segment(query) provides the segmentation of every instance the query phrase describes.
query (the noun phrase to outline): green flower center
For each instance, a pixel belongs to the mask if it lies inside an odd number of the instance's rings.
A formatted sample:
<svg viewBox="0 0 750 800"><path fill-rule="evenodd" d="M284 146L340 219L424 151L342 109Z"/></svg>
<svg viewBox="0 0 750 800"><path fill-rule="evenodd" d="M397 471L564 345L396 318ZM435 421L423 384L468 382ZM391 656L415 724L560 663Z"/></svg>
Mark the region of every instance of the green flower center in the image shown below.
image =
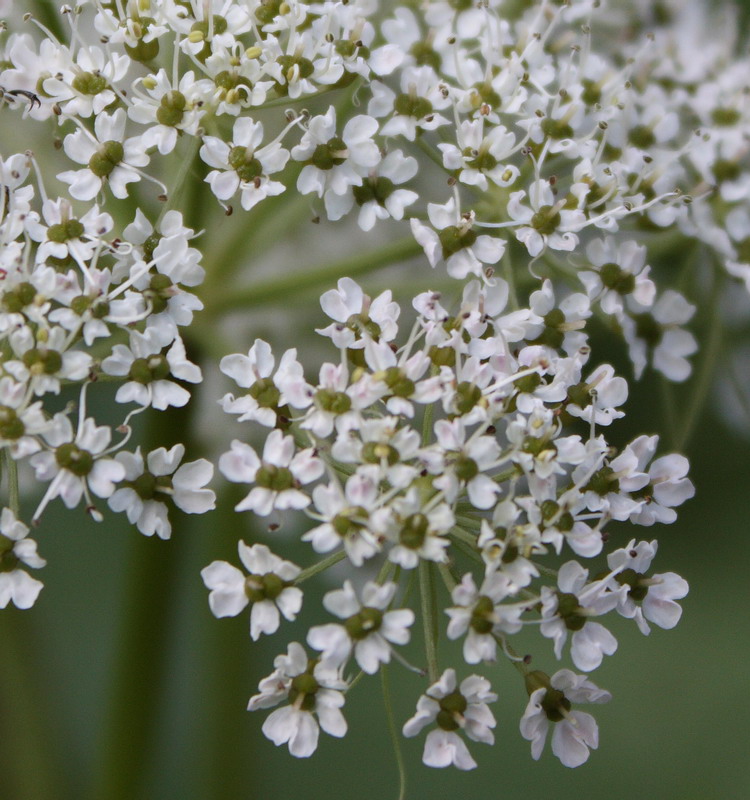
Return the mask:
<svg viewBox="0 0 750 800"><path fill-rule="evenodd" d="M543 235L551 235L556 231L561 222L561 216L558 210L554 206L548 205L544 205L533 215L530 221L530 226Z"/></svg>
<svg viewBox="0 0 750 800"><path fill-rule="evenodd" d="M157 120L160 124L171 127L177 126L182 120L187 104L187 100L183 93L177 90L172 90L164 94L160 101L160 105L156 113Z"/></svg>
<svg viewBox="0 0 750 800"><path fill-rule="evenodd" d="M356 506L348 508L341 512L332 519L331 524L337 534L342 538L355 534L365 526L363 524L354 520L355 516L366 520L368 516L367 510L360 506Z"/></svg>
<svg viewBox="0 0 750 800"><path fill-rule="evenodd" d="M280 398L281 394L271 378L260 378L250 387L249 392L250 396L254 398L260 407L276 409Z"/></svg>
<svg viewBox="0 0 750 800"><path fill-rule="evenodd" d="M603 497L611 492L615 493L619 492L619 481L615 475L614 471L610 466L605 466L593 474L585 488L586 490L594 492Z"/></svg>
<svg viewBox="0 0 750 800"><path fill-rule="evenodd" d="M121 142L110 140L103 143L99 150L92 155L89 161L88 166L94 175L100 178L105 178L110 175L115 168L120 164L124 156L124 148Z"/></svg>
<svg viewBox="0 0 750 800"><path fill-rule="evenodd" d="M364 180L362 185L352 187L354 198L358 205L363 206L365 203L373 201L384 207L386 201L395 190L395 185L390 179L383 177L376 177Z"/></svg>
<svg viewBox="0 0 750 800"><path fill-rule="evenodd" d="M320 169L326 171L342 164L346 161L348 153L345 142L339 137L333 137L326 143L317 145L309 163Z"/></svg>
<svg viewBox="0 0 750 800"><path fill-rule="evenodd" d="M151 301L153 313L156 314L160 313L167 308L169 299L174 295L174 284L168 276L161 273L156 273L151 278L149 284L149 289L143 294Z"/></svg>
<svg viewBox="0 0 750 800"><path fill-rule="evenodd" d="M154 381L166 379L170 373L170 366L165 356L157 353L146 358L139 358L134 360L129 372L129 379L145 385Z"/></svg>
<svg viewBox="0 0 750 800"><path fill-rule="evenodd" d="M476 384L466 381L461 381L456 388L455 405L456 410L459 415L463 415L467 414L478 405L483 396L481 390Z"/></svg>
<svg viewBox="0 0 750 800"><path fill-rule="evenodd" d="M7 440L16 440L25 434L25 425L13 408L6 406L0 406L0 438Z"/></svg>
<svg viewBox="0 0 750 800"><path fill-rule="evenodd" d="M156 476L146 471L128 484L142 500L152 500L159 493L172 488L172 482L170 476Z"/></svg>
<svg viewBox="0 0 750 800"><path fill-rule="evenodd" d="M366 463L379 464L384 461L390 466L393 466L399 462L400 456L399 451L394 447L386 443L376 442L368 442L363 445L362 452L362 460Z"/></svg>
<svg viewBox="0 0 750 800"><path fill-rule="evenodd" d="M384 380L392 395L400 397L408 397L412 396L415 390L415 385L413 381L407 377L403 371L399 367L393 366L386 368L385 373Z"/></svg>
<svg viewBox="0 0 750 800"><path fill-rule="evenodd" d="M245 578L245 593L251 602L258 602L266 599L275 600L289 584L273 573L269 573L262 575L250 575Z"/></svg>
<svg viewBox="0 0 750 800"><path fill-rule="evenodd" d="M2 303L9 313L20 313L24 308L32 303L36 297L37 291L33 284L26 282L22 282L15 287L12 291L5 292L2 297Z"/></svg>
<svg viewBox="0 0 750 800"><path fill-rule="evenodd" d="M494 605L490 597L482 595L478 599L472 612L470 624L473 630L482 635L490 634L494 626Z"/></svg>
<svg viewBox="0 0 750 800"><path fill-rule="evenodd" d="M479 474L479 468L476 462L471 458L463 453L459 453L456 458L454 466L456 476L462 481L466 482L470 481Z"/></svg>
<svg viewBox="0 0 750 800"><path fill-rule="evenodd" d="M455 691L439 700L440 710L437 715L436 720L437 725L442 729L448 731L453 731L457 730L461 727L457 718L463 715L468 706L468 701L459 691Z"/></svg>
<svg viewBox="0 0 750 800"><path fill-rule="evenodd" d="M63 362L62 356L58 351L45 348L37 348L26 351L22 358L23 362L32 374L37 375L45 374L48 375L54 375L62 368Z"/></svg>
<svg viewBox="0 0 750 800"><path fill-rule="evenodd" d="M79 238L84 232L84 227L80 221L76 219L71 219L64 222L54 224L50 226L47 231L47 236L48 240L57 243L64 243L72 239Z"/></svg>
<svg viewBox="0 0 750 800"><path fill-rule="evenodd" d="M344 414L351 409L352 402L350 397L344 392L336 391L325 387L316 392L314 399L316 406L322 410L337 415Z"/></svg>
<svg viewBox="0 0 750 800"><path fill-rule="evenodd" d="M645 341L648 346L652 348L656 347L661 342L664 332L662 326L655 320L653 316L647 313L633 315L633 320L636 325L636 336Z"/></svg>
<svg viewBox="0 0 750 800"><path fill-rule="evenodd" d="M645 149L651 147L656 143L656 139L651 128L645 125L637 125L629 131L628 138L631 144L641 149Z"/></svg>
<svg viewBox="0 0 750 800"><path fill-rule="evenodd" d="M468 228L455 226L448 226L440 231L438 235L442 248L442 254L445 259L465 248L470 247L476 242L478 235L472 228Z"/></svg>
<svg viewBox="0 0 750 800"><path fill-rule="evenodd" d="M279 492L294 488L295 484L295 480L291 471L285 467L281 467L268 463L264 463L257 471L255 481L258 486L274 491Z"/></svg>
<svg viewBox="0 0 750 800"><path fill-rule="evenodd" d="M80 94L92 96L103 92L107 87L107 81L100 73L83 72L76 75L71 84L73 89Z"/></svg>
<svg viewBox="0 0 750 800"><path fill-rule="evenodd" d="M556 119L548 117L542 121L541 126L542 132L549 138L554 140L571 139L574 135L573 128L563 119Z"/></svg>
<svg viewBox="0 0 750 800"><path fill-rule="evenodd" d="M617 582L621 585L626 585L630 587L628 593L629 597L636 602L640 602L645 599L649 589L648 583L644 583L645 575L630 568L624 570L615 576Z"/></svg>
<svg viewBox="0 0 750 800"><path fill-rule="evenodd" d="M406 518L403 523L399 536L400 544L409 549L416 550L422 547L427 537L429 526L429 521L426 515L419 513L415 513Z"/></svg>
<svg viewBox="0 0 750 800"><path fill-rule="evenodd" d="M636 280L633 274L623 270L618 264L610 262L602 266L600 270L600 275L602 282L607 288L615 291L621 295L627 295L634 291L636 284Z"/></svg>
<svg viewBox="0 0 750 800"><path fill-rule="evenodd" d="M290 686L289 699L290 704L296 706L304 711L312 712L315 708L315 695L320 687L319 684L312 674L316 661L310 661L307 671L293 678ZM299 699L301 695L303 696L300 703Z"/></svg>
<svg viewBox="0 0 750 800"><path fill-rule="evenodd" d="M358 641L363 639L375 632L381 627L383 618L383 612L379 609L368 607L363 607L358 613L351 616L344 621L344 626L348 634L353 640Z"/></svg>
<svg viewBox="0 0 750 800"><path fill-rule="evenodd" d="M230 149L228 160L230 166L236 173L242 182L251 182L263 175L263 168L261 162L253 156L253 151L241 146L235 146Z"/></svg>
<svg viewBox="0 0 750 800"><path fill-rule="evenodd" d="M587 617L579 612L583 610L576 595L571 593L558 593L558 614L564 622L567 629L573 631L578 631L582 629L587 621Z"/></svg>
<svg viewBox="0 0 750 800"><path fill-rule="evenodd" d="M433 113L433 107L430 101L425 98L410 94L399 94L394 101L394 109L397 114L405 116L409 116L418 119L422 119Z"/></svg>
<svg viewBox="0 0 750 800"><path fill-rule="evenodd" d="M80 448L75 443L66 443L57 448L55 452L55 456L57 463L61 468L66 469L79 477L84 477L90 473L94 464L94 459L91 453Z"/></svg>

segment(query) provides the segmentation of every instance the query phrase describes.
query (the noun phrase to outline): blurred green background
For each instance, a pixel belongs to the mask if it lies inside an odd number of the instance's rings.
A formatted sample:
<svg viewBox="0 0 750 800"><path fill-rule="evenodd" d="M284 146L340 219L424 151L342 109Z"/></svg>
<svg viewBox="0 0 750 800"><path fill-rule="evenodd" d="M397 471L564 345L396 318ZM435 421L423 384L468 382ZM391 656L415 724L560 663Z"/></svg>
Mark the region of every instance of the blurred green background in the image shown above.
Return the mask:
<svg viewBox="0 0 750 800"><path fill-rule="evenodd" d="M266 712L248 714L245 704L287 640L301 637L315 618L312 602L297 623L254 645L248 637L248 616L217 621L211 616L199 570L215 558L236 561L237 538L272 540L272 535L252 529L247 514L227 525L218 524L238 498L231 490L220 500L223 511L200 518L176 517L171 542L147 539L110 514L97 526L81 511L64 513L56 502L37 537L48 564L41 576L46 585L33 611L4 610L0 615L0 800L274 800L292 795L305 800L396 800L398 779L378 678L364 679L349 696L344 711L351 731L342 741L323 735L313 759L297 760L265 739L259 731ZM610 621L620 647L592 677L613 694L612 703L594 708L600 731L600 749L578 770L565 769L547 749L539 763L534 762L517 726L527 698L516 671L505 662L481 669L499 695L495 747L470 744L480 768L470 773L425 768L420 762L424 736L402 742L408 775L408 799L487 798L653 800L743 800L749 797L750 627L748 623L750 554L750 442L719 417L715 393L711 393L687 449L697 493L672 527L632 528L628 535L660 541L655 569L683 574L691 586L680 625L673 632L656 629L646 639L625 619ZM648 386L632 384L627 419L617 427L619 439L661 431L676 408L653 388L659 384L649 375ZM424 682L395 663L388 671L397 726L411 716ZM214 435L212 414L195 406L190 423L197 429L195 458ZM161 415L156 424L176 441L188 423L181 414ZM537 669L556 670L550 646L535 646ZM278 550L301 563L309 563L308 550L286 541ZM696 389L690 382L671 395L681 407ZM712 322L698 313L698 336L705 341ZM91 399L107 408L108 389L98 386ZM748 335L740 326L725 341L727 349ZM242 426L233 425L220 439L244 435ZM627 374L620 349L614 348L611 358ZM415 631L414 661L419 661L420 636ZM321 582L307 584L307 591L321 591ZM362 281L374 290L388 282Z"/></svg>

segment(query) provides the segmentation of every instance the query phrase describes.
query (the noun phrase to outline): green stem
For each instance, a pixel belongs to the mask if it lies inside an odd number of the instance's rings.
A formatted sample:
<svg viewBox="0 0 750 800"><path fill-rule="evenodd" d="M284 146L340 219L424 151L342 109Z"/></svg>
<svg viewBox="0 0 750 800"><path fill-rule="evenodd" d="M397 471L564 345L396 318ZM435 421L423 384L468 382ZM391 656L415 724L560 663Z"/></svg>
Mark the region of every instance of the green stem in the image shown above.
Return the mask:
<svg viewBox="0 0 750 800"><path fill-rule="evenodd" d="M547 576L557 580L558 576L558 570L547 567L536 562L531 563L537 568L541 575Z"/></svg>
<svg viewBox="0 0 750 800"><path fill-rule="evenodd" d="M500 646L503 653L513 665L518 670L522 676L526 676L528 672L528 668L523 658L521 658L511 645L508 644L506 638L493 633L493 637Z"/></svg>
<svg viewBox="0 0 750 800"><path fill-rule="evenodd" d="M399 791L398 800L404 800L406 796L406 772L397 729L395 723L392 703L388 678L388 669L384 663L380 669L383 695L389 732L393 745L399 776Z"/></svg>
<svg viewBox="0 0 750 800"><path fill-rule="evenodd" d="M270 280L248 287L237 289L207 304L207 311L212 317L238 309L243 310L287 298L293 293L299 294L302 290L328 285L341 277L365 274L404 260L410 259L422 252L422 248L412 237L385 246L378 250L365 252L322 267L304 272L293 272L277 280Z"/></svg>
<svg viewBox="0 0 750 800"><path fill-rule="evenodd" d="M425 651L429 679L432 684L439 679L439 672L437 652L437 629L436 606L436 595L434 583L434 564L421 560L418 567L419 575L421 607L422 612L425 644Z"/></svg>
<svg viewBox="0 0 750 800"><path fill-rule="evenodd" d="M207 280L209 292L224 288L226 279L246 260L250 263L257 261L272 246L282 240L284 233L297 227L301 219L308 211L308 198L296 192L267 198L250 212L238 211L233 225L225 218L210 230L216 246L207 248L205 261L209 266ZM288 186L293 185L300 170L299 164L291 164L284 172L281 182Z"/></svg>
<svg viewBox="0 0 750 800"><path fill-rule="evenodd" d="M449 592L452 592L458 582L452 573L450 567L445 563L438 563L438 569L442 579Z"/></svg>
<svg viewBox="0 0 750 800"><path fill-rule="evenodd" d="M9 499L8 506L16 517L17 519L20 514L20 501L17 464L10 454L9 448L4 448L3 453L7 474Z"/></svg>
<svg viewBox="0 0 750 800"><path fill-rule="evenodd" d="M169 191L167 199L162 205L155 228L157 228L168 211L177 207L184 194L188 176L192 167L202 141L199 136L192 136L187 150L180 162L179 168L175 178L173 186ZM182 204L181 208L185 208L185 204Z"/></svg>
<svg viewBox="0 0 750 800"><path fill-rule="evenodd" d="M502 259L503 270L509 289L509 302L511 310L517 311L520 307L513 268L510 255L510 247L506 246Z"/></svg>
<svg viewBox="0 0 750 800"><path fill-rule="evenodd" d="M422 446L428 446L432 432L432 422L434 415L434 404L430 403L425 408L422 426Z"/></svg>
<svg viewBox="0 0 750 800"><path fill-rule="evenodd" d="M303 570L294 581L294 584L297 585L322 572L344 559L346 555L345 551L341 550L325 558L313 565Z"/></svg>

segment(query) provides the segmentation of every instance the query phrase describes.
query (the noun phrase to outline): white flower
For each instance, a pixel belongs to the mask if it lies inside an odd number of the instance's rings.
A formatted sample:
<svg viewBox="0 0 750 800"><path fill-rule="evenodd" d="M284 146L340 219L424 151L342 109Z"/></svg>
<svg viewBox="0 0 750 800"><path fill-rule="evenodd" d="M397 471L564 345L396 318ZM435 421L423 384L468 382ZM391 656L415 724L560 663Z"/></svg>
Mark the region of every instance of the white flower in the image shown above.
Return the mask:
<svg viewBox="0 0 750 800"><path fill-rule="evenodd" d="M362 186L363 176L381 160L379 148L372 138L378 130L378 122L372 116L358 115L347 122L340 136L336 135L336 111L331 105L326 113L312 118L299 144L291 149L293 159L306 163L297 179L297 190L303 194L314 193L324 198L327 212L332 220L341 217L336 198L351 192L351 186Z"/></svg>
<svg viewBox="0 0 750 800"><path fill-rule="evenodd" d="M477 509L488 509L493 505L496 495L500 491L499 487L485 471L494 466L500 454L500 449L496 439L490 436L477 436L467 437L465 427L460 418L450 420L438 420L434 425L437 444L422 449L419 454L429 472L437 476L433 482L435 487L445 492L447 501L452 502L457 498L461 485L465 486L470 501Z"/></svg>
<svg viewBox="0 0 750 800"><path fill-rule="evenodd" d="M609 693L598 688L583 675L576 675L569 670L560 670L551 677L540 671L531 672L526 677L526 683L529 694L529 702L520 723L520 730L523 737L531 742L532 757L536 760L540 759L551 721L555 725L552 736L552 751L566 767L578 767L588 759L589 750L598 748L598 729L594 718L589 714L571 709L571 702L602 703L609 701L612 697Z"/></svg>
<svg viewBox="0 0 750 800"><path fill-rule="evenodd" d="M648 483L636 493L647 501L638 509L633 511L628 519L634 523L647 526L657 523L673 523L677 517L674 507L680 505L695 495L695 487L687 476L689 468L688 460L680 454L669 454L653 461L648 470ZM640 468L644 470L656 450L658 443L658 436L639 436L628 447L638 455Z"/></svg>
<svg viewBox="0 0 750 800"><path fill-rule="evenodd" d="M571 657L577 668L587 671L595 670L601 663L603 656L613 654L617 648L617 640L602 624L591 621L591 617L607 613L617 605L618 598L616 593L609 591L607 581L595 581L586 585L588 573L578 562L570 561L561 567L558 574L559 593L547 587L542 587L542 621L540 631L543 636L554 639L554 649L557 659L561 658L568 631L572 631Z"/></svg>
<svg viewBox="0 0 750 800"><path fill-rule="evenodd" d="M464 659L471 665L482 661L494 662L496 658L496 635L504 633L516 633L522 628L520 618L525 606L503 606L500 602L515 592L515 588L508 577L500 572L489 572L478 591L471 573L465 574L461 582L452 590L452 599L455 606L445 609L450 618L447 632L448 638L454 640L467 634L463 648Z"/></svg>
<svg viewBox="0 0 750 800"><path fill-rule="evenodd" d="M0 608L5 608L11 600L18 609L27 609L33 606L43 586L42 582L31 577L20 565L35 568L45 567L46 561L37 554L37 543L32 539L26 537L30 529L14 515L10 508L3 508L0 517Z"/></svg>
<svg viewBox="0 0 750 800"><path fill-rule="evenodd" d="M681 327L691 319L695 311L695 306L691 304L680 294L673 290L666 290L650 309L640 309L633 305L633 311L640 312L631 316L626 314L622 320L623 332L628 343L630 357L633 362L636 379L640 378L647 363L650 353L654 369L664 374L670 381L681 382L687 379L691 372L691 364L686 358L696 352L698 345L693 335Z"/></svg>
<svg viewBox="0 0 750 800"><path fill-rule="evenodd" d="M209 603L212 613L217 617L237 616L251 601L250 634L254 641L259 639L262 634L272 634L278 629L280 622L280 613L288 620L294 620L302 605L302 591L291 584L301 571L296 565L275 555L265 545L257 544L249 547L241 540L238 545L240 559L250 574L246 576L237 568L224 561L215 561L201 571L201 577L209 591Z"/></svg>
<svg viewBox="0 0 750 800"><path fill-rule="evenodd" d="M298 488L320 477L324 470L323 462L317 458L311 448L296 453L293 436L284 436L280 430L274 429L267 438L261 460L252 447L235 439L231 444L231 450L220 457L219 469L226 478L233 482L257 484L243 500L234 507L238 511L251 510L261 516L268 516L273 509L301 509L310 504L310 498Z"/></svg>
<svg viewBox="0 0 750 800"><path fill-rule="evenodd" d="M202 160L214 169L205 178L218 200L228 200L240 189L242 207L248 210L267 197L281 194L286 188L281 182L270 180L269 175L283 170L290 155L277 141L261 147L263 138L263 124L246 117L239 117L234 124L232 141L228 143L214 136L205 136L200 152Z"/></svg>
<svg viewBox="0 0 750 800"><path fill-rule="evenodd" d="M484 234L478 235L473 225L475 217L473 211L463 215L458 214L455 199L451 199L443 205L428 203L428 215L432 228L413 217L410 221L411 229L415 239L423 248L432 268L445 259L448 274L455 279L464 279L470 274L482 276L484 272L484 265L497 263L505 250L506 244L504 240Z"/></svg>
<svg viewBox="0 0 750 800"><path fill-rule="evenodd" d="M135 402L143 406L151 406L162 411L170 406L183 407L190 398L190 392L167 378L171 377L197 384L203 379L200 368L187 359L184 343L180 337L175 338L166 354L161 353L170 340L170 334L155 328L149 328L142 334L133 330L130 335L130 348L119 344L115 345L111 355L102 361L102 369L108 374L130 378L118 389L115 399L121 403Z"/></svg>
<svg viewBox="0 0 750 800"><path fill-rule="evenodd" d="M171 534L171 525L168 518L167 501L171 498L173 504L186 513L203 513L215 507L215 493L209 489L204 488L213 476L213 464L203 459L180 465L185 449L182 444L177 444L168 451L162 447L148 453L145 462L139 447L133 454L123 450L114 457L125 468L124 485L117 489L108 500L109 507L116 512L126 512L130 524L135 524L144 535L150 536L154 534L163 539L168 539Z"/></svg>
<svg viewBox="0 0 750 800"><path fill-rule="evenodd" d="M37 520L49 501L60 495L67 508L74 508L84 496L90 510L98 520L102 518L95 510L89 494L90 489L97 497L108 498L114 491L114 485L125 477L125 469L122 464L105 454L111 439L111 429L106 426L97 426L93 418L83 418L75 434L69 420L63 413L57 413L43 436L51 449L31 455L30 462L35 470L37 479L51 482L33 518Z"/></svg>
<svg viewBox="0 0 750 800"><path fill-rule="evenodd" d="M522 201L527 192L523 190L511 193L507 208L507 214L520 225L516 231L516 238L525 245L530 256L535 257L541 254L546 247L556 250L569 251L574 250L578 243L578 238L574 232L580 228L585 221L583 211L564 209L564 202L556 201L548 181L538 180L531 187L528 194L530 206L523 205Z"/></svg>
<svg viewBox="0 0 750 800"><path fill-rule="evenodd" d="M646 635L651 631L646 619L664 629L671 629L678 623L682 613L682 607L675 601L683 598L688 594L689 588L687 581L672 572L647 576L646 573L657 550L658 542L639 542L637 546L634 539L627 546L608 555L607 560L610 570L618 570L613 577L614 586L619 584L617 612L627 618L634 618L641 632Z"/></svg>
<svg viewBox="0 0 750 800"><path fill-rule="evenodd" d="M336 290L330 290L321 295L320 302L323 312L337 323L316 331L322 335L330 337L337 348L364 349L364 337L368 336L376 341L392 341L398 332L397 321L401 309L392 299L391 290L386 290L373 300L367 296L356 282L349 278L341 278L338 282Z"/></svg>
<svg viewBox="0 0 750 800"><path fill-rule="evenodd" d="M302 541L310 541L314 550L319 553L326 553L342 545L349 559L358 568L369 558L379 551L381 546L379 537L369 526L369 517L375 507L379 493L380 471L377 465L360 466L347 480L343 492L338 482L316 486L312 494L313 503L317 513L309 515L316 519L323 520L321 524L307 531L302 537Z"/></svg>
<svg viewBox="0 0 750 800"><path fill-rule="evenodd" d="M309 662L303 646L296 642L291 642L288 647L288 653L277 657L274 662L275 671L259 683L260 693L251 698L248 705L248 711L272 707L288 699L290 704L271 713L262 727L264 735L277 745L288 744L290 754L299 758L309 757L316 750L319 736L319 726L328 734L340 738L346 734L347 724L340 710L345 700L343 691L348 687L337 672L314 660Z"/></svg>
<svg viewBox="0 0 750 800"><path fill-rule="evenodd" d="M598 300L603 311L621 318L625 301L632 306L632 301L644 308L652 306L656 290L654 283L649 277L650 267L646 265L646 248L631 240L624 241L617 248L612 239L597 239L588 245L586 253L596 271L581 270L578 274L592 300Z"/></svg>
<svg viewBox="0 0 750 800"><path fill-rule="evenodd" d="M446 669L438 681L430 686L426 693L419 698L416 714L403 725L403 736L414 737L427 725L436 722L437 728L429 733L425 742L423 761L427 766L442 768L452 764L463 770L470 770L477 766L463 740L457 732L462 729L471 740L490 744L494 743L493 727L497 724L487 704L495 701L498 697L491 689L489 682L481 676L473 675L463 680L458 688L454 669Z"/></svg>
<svg viewBox="0 0 750 800"><path fill-rule="evenodd" d="M127 197L127 184L141 180L138 168L149 164L149 158L139 136L125 139L126 113L121 107L112 114L102 112L96 116L94 125L96 137L81 128L66 136L63 143L66 154L75 162L87 165L84 170L60 172L57 177L70 185L70 195L79 200L92 200L107 182L114 196L123 199Z"/></svg>
<svg viewBox="0 0 750 800"><path fill-rule="evenodd" d="M321 660L337 668L347 662L352 652L360 667L369 674L377 673L380 663L389 663L391 655L391 644L406 644L409 640L409 627L414 623L414 614L410 609L386 610L393 599L397 588L395 583L378 584L373 582L366 583L361 592L362 601L358 599L351 582L346 580L342 589L328 592L322 602L327 610L345 621L343 625L333 624L311 627L307 638L308 644L321 652Z"/></svg>
<svg viewBox="0 0 750 800"><path fill-rule="evenodd" d="M413 204L419 197L415 191L395 188L416 176L418 169L418 162L410 156L405 157L401 150L393 150L375 167L370 169L361 186L353 188L351 197L360 207L358 225L364 231L372 230L377 220L392 218L399 221L403 218L405 208ZM348 194L343 197L349 198Z"/></svg>

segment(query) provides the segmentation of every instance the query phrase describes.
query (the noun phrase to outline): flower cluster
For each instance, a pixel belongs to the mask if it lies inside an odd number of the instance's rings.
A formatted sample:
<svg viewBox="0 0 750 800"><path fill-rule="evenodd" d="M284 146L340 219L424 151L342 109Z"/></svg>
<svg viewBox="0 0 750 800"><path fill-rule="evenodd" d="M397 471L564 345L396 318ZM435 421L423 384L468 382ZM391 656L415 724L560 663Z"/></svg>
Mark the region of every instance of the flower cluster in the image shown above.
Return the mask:
<svg viewBox="0 0 750 800"><path fill-rule="evenodd" d="M184 225L179 211L167 211L156 228L139 211L118 237L112 216L94 204L82 215L66 197L48 197L40 177L35 181L34 156L18 154L0 162L0 174L4 188L3 218L0 223L2 294L0 309L2 372L0 379L0 442L8 468L14 473L20 464L28 463L47 488L31 519L37 522L48 503L58 496L69 509L83 503L95 519L103 519L95 498L106 500L113 511L124 512L143 534L170 538L169 505L190 513L202 513L214 507L214 493L205 487L214 470L206 459L181 464L185 446L160 447L143 456L139 446L133 453L125 449L131 435L130 419L150 407L159 410L186 405L190 395L181 382L198 383L202 370L188 359L180 328L189 324L202 303L190 290L202 281L201 253L189 244L195 233ZM6 522L8 548L3 567L15 581L9 595L19 607L28 607L38 595L41 583L19 578L27 573L15 569L18 559L35 568L45 564L21 533L28 530L22 522ZM99 424L87 411L89 386L113 380L120 384L114 400L130 408L118 428ZM77 415L72 402L61 411L57 395L79 386ZM19 510L4 508L10 519Z"/></svg>
<svg viewBox="0 0 750 800"><path fill-rule="evenodd" d="M371 676L395 659L409 664L412 627L425 629L424 691L403 735L426 734L424 763L475 767L464 739L492 744L494 694L488 677L441 665L436 633L457 643L471 668L507 657L523 674L528 703L520 728L538 758L552 724L552 751L568 766L580 765L599 741L594 718L571 705L609 700L586 676L618 648L605 615L632 618L642 632L676 625L688 584L673 572L652 573L657 542L615 540L608 523L667 524L693 492L684 456L659 453L659 436L642 434L616 449L604 433L624 415L629 383L593 349L592 326L602 323L624 340L636 380L655 370L675 383L688 380L698 343L689 326L709 277L718 306L728 277L750 286L750 234L748 61L703 40L707 19L692 3L670 0L653 9L640 2L444 0L396 5L360 0L306 3L295 0L86 0L60 9L51 26L0 2L9 19L0 47L0 105L23 130L41 131L56 146L0 155L0 444L9 491L0 522L0 606L31 607L42 586L23 569L44 566L21 514L17 470L31 469L44 488L28 521L36 523L54 498L102 518L99 499L146 535L171 537L170 507L197 514L214 508L213 466L206 458L183 462L188 446L170 441L130 447L134 415L184 408L213 365L193 322L201 311L217 326L221 310L241 309L256 229L209 264L199 238L214 208L257 216L285 197L304 197L318 223L350 222L349 231L405 238L371 258L373 269L417 252L425 277L412 301L414 320L401 334L401 308L389 290L373 298L345 274L320 300L328 322L317 330L338 353L314 373L295 347L261 339L220 360L220 370L237 385L219 401L224 412L267 433L261 447L250 435L234 439L217 461L223 479L249 487L236 508L279 527L286 512L308 521L300 536L322 560L304 569L260 543L238 541L242 569L218 559L201 572L216 617L248 613L254 641L305 613L301 584L328 566L345 561L348 576L321 598L327 621L310 625L304 643L291 642L250 702L250 709L273 708L263 732L298 757L315 751L320 730L343 737L347 726L341 710L356 668ZM516 654L510 639L530 625L541 632L543 651L574 664L549 675ZM125 412L118 426L103 424L90 409L110 381ZM671 266L689 250L702 288L691 293Z"/></svg>
<svg viewBox="0 0 750 800"><path fill-rule="evenodd" d="M563 333L565 303L584 319L590 312L585 295L556 303L549 284L534 294L530 308L508 311L508 286L499 278L490 287L474 280L466 285L459 309L450 314L434 291L414 297L415 321L399 346L400 309L388 290L372 300L352 279L343 279L321 301L334 323L318 331L339 347L339 360L322 364L316 380L309 382L293 348L276 360L268 343L258 339L246 355L228 355L220 365L243 392L224 396L224 410L269 429L262 452L237 439L218 462L226 479L252 487L235 508L280 521L285 510L303 511L311 522L301 537L330 564L343 559L363 575L324 595L323 608L341 621L310 627L306 642L318 655L300 662L312 688L304 695L266 691L278 679L267 677L249 706L260 709L288 700L292 707L263 729L275 743L287 742L293 755L310 755L319 724L328 731L315 694L320 687L346 689L349 664L373 675L408 643L417 612L406 606L406 587L412 574L444 584L445 636L462 642L463 660L470 665L495 663L499 652L518 662L508 641L526 626L535 624L558 660L569 642L572 664L587 674L617 649L617 640L600 620L612 611L635 620L645 634L649 621L665 629L676 625L688 584L673 573L651 573L657 543L630 541L607 553L604 571L592 573L578 561L602 556L611 520L644 525L675 521L675 508L694 494L684 457L672 454L655 458L659 437L640 436L617 452L599 431L621 416L628 385L606 364L589 370L590 347L580 325L568 346ZM293 620L303 606L300 585L309 575L259 544L251 548L240 542L240 556L250 575L225 562L215 562L202 572L216 616L237 615L251 602L251 635L277 632L282 616ZM475 674L457 687L453 667L438 679L436 659L427 666L433 683L419 702L417 715L403 727L408 737L434 722L437 726L427 737L423 761L432 766L476 766L458 732L491 745L494 719L487 706L495 697L486 678ZM596 725L590 715L571 711L571 702L600 702L610 697L581 675L564 670L551 677L537 670L525 674L530 700L520 728L538 758L550 721L560 723L553 737L553 751L569 766L581 764L597 741ZM380 571L376 582L364 578L372 564ZM558 569L544 564L567 558Z"/></svg>

